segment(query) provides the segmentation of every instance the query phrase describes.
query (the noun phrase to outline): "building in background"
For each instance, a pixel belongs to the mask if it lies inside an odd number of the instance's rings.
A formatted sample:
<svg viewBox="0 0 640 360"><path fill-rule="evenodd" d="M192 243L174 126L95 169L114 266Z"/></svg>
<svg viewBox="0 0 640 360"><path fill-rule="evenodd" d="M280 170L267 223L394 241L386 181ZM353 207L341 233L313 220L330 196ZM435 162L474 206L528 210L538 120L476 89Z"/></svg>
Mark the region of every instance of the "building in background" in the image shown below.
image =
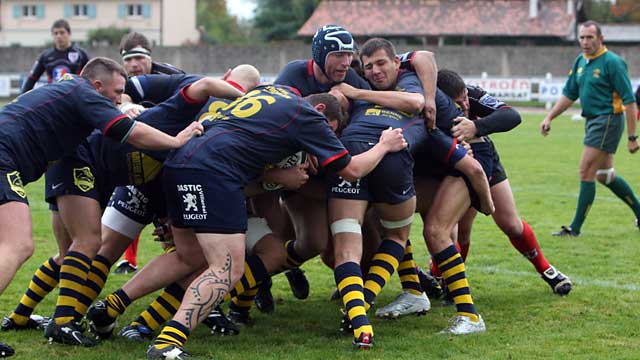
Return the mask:
<svg viewBox="0 0 640 360"><path fill-rule="evenodd" d="M25 46L43 46L50 41L50 26L55 20L63 18L70 22L73 41L86 41L90 30L112 26L120 28L128 28L143 33L157 46L177 46L189 43L195 43L200 39L196 27L196 0L130 0L124 1L102 0L70 1L54 0L40 1L18 0L0 0L0 46L20 45Z"/></svg>
<svg viewBox="0 0 640 360"><path fill-rule="evenodd" d="M340 24L349 30L356 38L363 39L378 36L389 38L398 43L418 41L430 46L457 45L541 45L560 44L572 39L575 20L575 0L520 0L498 1L476 0L378 0L342 1L322 0L312 15L298 31L299 36L308 37L313 36L317 28L325 24Z"/></svg>

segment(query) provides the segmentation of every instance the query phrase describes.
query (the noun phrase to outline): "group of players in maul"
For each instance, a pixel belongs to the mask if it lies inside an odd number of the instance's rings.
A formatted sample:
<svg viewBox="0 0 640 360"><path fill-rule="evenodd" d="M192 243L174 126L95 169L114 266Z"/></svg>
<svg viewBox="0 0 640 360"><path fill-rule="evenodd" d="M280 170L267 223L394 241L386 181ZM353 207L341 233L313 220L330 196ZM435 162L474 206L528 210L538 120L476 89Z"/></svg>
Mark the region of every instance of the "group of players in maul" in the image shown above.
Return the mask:
<svg viewBox="0 0 640 360"><path fill-rule="evenodd" d="M66 74L60 80L24 93L0 111L0 252L16 254L0 265L0 293L5 289L22 263L34 252L30 216L24 185L46 175L45 197L50 206L59 252L40 265L14 311L3 319L2 330L44 329L44 336L52 342L89 347L113 334L134 341L149 341L148 359L185 359L191 357L184 349L189 333L203 321L215 333L234 335L251 320L249 312L254 300L260 310L273 311L269 277L284 271L297 299L309 296L309 284L300 266L317 255L334 272L337 299L342 299L342 316L336 311L336 321L358 350L374 347L374 331L368 316L394 318L410 314L423 314L431 308L429 297L444 296L456 309L446 333L460 335L486 331L484 320L475 308L465 268L472 225L477 212L491 216L516 250L527 258L555 294L568 295L573 283L545 259L531 227L518 214L507 176L489 134L510 131L522 121L519 113L477 86L468 86L456 72L437 69L433 53L421 50L398 55L390 41L375 37L357 47L351 34L341 26L325 25L316 32L311 46L312 59L288 62L272 84L261 84L260 72L246 63L229 70L222 79L187 74L167 64L152 62L149 41L137 32L126 35L120 47L124 66L109 58L92 58L78 75ZM113 265L143 228L151 222L165 249L118 290L98 300ZM409 235L415 212L422 216L424 238L431 257L431 269L423 271L414 262ZM162 288L160 295L132 322L116 330L116 320L133 301ZM400 277L403 292L389 305L374 302L395 271ZM34 308L58 286L55 313L50 317L33 315ZM0 343L3 357L15 354L8 344ZM226 302L228 315L219 307Z"/></svg>

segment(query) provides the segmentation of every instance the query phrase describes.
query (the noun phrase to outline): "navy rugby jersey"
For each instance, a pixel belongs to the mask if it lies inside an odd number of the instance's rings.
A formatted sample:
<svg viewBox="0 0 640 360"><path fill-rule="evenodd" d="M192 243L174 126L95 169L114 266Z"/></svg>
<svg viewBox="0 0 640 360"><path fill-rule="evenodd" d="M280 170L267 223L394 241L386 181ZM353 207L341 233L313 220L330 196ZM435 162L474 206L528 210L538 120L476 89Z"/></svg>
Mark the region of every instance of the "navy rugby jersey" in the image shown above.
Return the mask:
<svg viewBox="0 0 640 360"><path fill-rule="evenodd" d="M80 74L81 70L89 61L89 57L85 51L74 43L68 48L61 51L54 47L46 50L41 54L34 64L21 90L22 93L31 90L42 74L46 72L49 84L59 80L66 74Z"/></svg>
<svg viewBox="0 0 640 360"><path fill-rule="evenodd" d="M185 74L185 71L167 63L160 63L153 61L152 60L151 74L164 74L168 75L177 74Z"/></svg>
<svg viewBox="0 0 640 360"><path fill-rule="evenodd" d="M217 115L209 119L208 130L200 137L191 139L186 145L170 154L165 163L167 167L196 169L211 171L241 187L258 178L262 173L265 165L276 163L285 157L302 150L317 156L321 165L335 171L341 170L350 160L350 155L331 130L324 116L286 86L263 85L256 88L219 111Z"/></svg>
<svg viewBox="0 0 640 360"><path fill-rule="evenodd" d="M220 98L210 97L209 99L196 116L195 120L201 122L206 132L214 123L217 118L217 113L222 109L232 102L232 100L224 99Z"/></svg>
<svg viewBox="0 0 640 360"><path fill-rule="evenodd" d="M15 163L16 168L21 174L24 184L36 180L44 173L49 162L59 159L63 154L73 151L75 147L95 129L99 129L103 135L111 136L118 141L125 141L134 125L130 119L115 107L111 101L97 92L88 80L74 75L67 75L59 82L33 90L20 96L4 107L0 113L0 144L4 151L8 152Z"/></svg>
<svg viewBox="0 0 640 360"><path fill-rule="evenodd" d="M453 126L453 120L457 117L465 115L460 108L455 103L455 102L439 89L436 89L435 101L436 105L436 126L448 135L451 136L451 129ZM413 61L416 52L409 52L397 55L397 56L400 61L400 68L407 71L414 72Z"/></svg>
<svg viewBox="0 0 640 360"><path fill-rule="evenodd" d="M487 93L485 90L477 86L467 85L469 104L469 119L474 120L477 131L477 136L485 136L493 133L509 131L519 125L522 120L519 113L500 100Z"/></svg>
<svg viewBox="0 0 640 360"><path fill-rule="evenodd" d="M76 156L86 162L100 168L102 173L109 174L111 184L116 186L129 185L139 185L151 181L160 173L163 162L170 151L155 151L138 149L127 143L121 143L103 136L97 132L93 132L80 146L86 150L76 152ZM149 125L171 136L175 136L193 121L202 108L203 103L190 100L184 93L183 87L169 99L141 113L135 120Z"/></svg>
<svg viewBox="0 0 640 360"><path fill-rule="evenodd" d="M412 114L406 113L390 108L364 101L356 100L353 105L349 124L343 131L341 137L341 141L359 141L377 143L383 130L390 128L403 128L403 134L411 149L418 143L424 140L426 136L426 131L423 118L421 114ZM402 70L398 76L396 88L392 90L398 91L423 94L423 90L419 80L414 73Z"/></svg>
<svg viewBox="0 0 640 360"><path fill-rule="evenodd" d="M146 75L135 76L128 79L125 86L125 93L131 97L133 103L138 103L145 102L153 104L158 104L166 100L175 94L180 89L202 78L203 77L198 75L176 74L169 75L163 74L150 74Z"/></svg>
<svg viewBox="0 0 640 360"><path fill-rule="evenodd" d="M300 93L298 94L303 97L313 94L328 92L334 84L322 84L316 80L313 74L313 60L296 60L289 63L285 66L274 81L274 84L285 85L295 88ZM343 82L360 89L370 89L369 84L362 78L350 67Z"/></svg>

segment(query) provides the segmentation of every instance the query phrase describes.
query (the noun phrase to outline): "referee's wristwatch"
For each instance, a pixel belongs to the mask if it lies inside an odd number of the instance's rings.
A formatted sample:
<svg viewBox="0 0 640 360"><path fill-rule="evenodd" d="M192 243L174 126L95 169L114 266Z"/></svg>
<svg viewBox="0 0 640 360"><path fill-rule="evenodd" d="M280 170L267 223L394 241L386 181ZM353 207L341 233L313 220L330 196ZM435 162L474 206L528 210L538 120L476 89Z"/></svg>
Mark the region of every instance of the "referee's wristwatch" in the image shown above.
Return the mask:
<svg viewBox="0 0 640 360"><path fill-rule="evenodd" d="M628 141L636 141L638 139L638 135L629 135L628 137Z"/></svg>

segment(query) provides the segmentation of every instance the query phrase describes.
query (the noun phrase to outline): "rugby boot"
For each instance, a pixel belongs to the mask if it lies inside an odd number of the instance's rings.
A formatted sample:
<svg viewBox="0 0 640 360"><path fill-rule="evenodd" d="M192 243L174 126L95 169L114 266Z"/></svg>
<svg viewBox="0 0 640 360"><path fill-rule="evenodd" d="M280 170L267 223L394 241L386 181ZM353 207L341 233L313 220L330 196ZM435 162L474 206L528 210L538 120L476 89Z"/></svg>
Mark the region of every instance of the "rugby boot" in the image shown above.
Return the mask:
<svg viewBox="0 0 640 360"><path fill-rule="evenodd" d="M118 336L126 339L130 341L141 342L152 338L153 333L151 329L146 326L142 325L127 325L118 332Z"/></svg>
<svg viewBox="0 0 640 360"><path fill-rule="evenodd" d="M423 315L430 310L431 306L429 299L424 292L419 295L413 294L403 290L403 293L396 297L394 301L383 307L376 310L375 315L379 317L388 318L396 318L400 316L412 314Z"/></svg>
<svg viewBox="0 0 640 360"><path fill-rule="evenodd" d="M442 296L444 292L437 279L429 273L418 267L418 274L420 285L427 296L431 299L438 299Z"/></svg>
<svg viewBox="0 0 640 360"><path fill-rule="evenodd" d="M368 333L362 333L357 339L355 338L353 339L353 343L356 348L356 349L367 350L368 350L373 346L374 342L373 335L372 335Z"/></svg>
<svg viewBox="0 0 640 360"><path fill-rule="evenodd" d="M478 315L479 319L477 322L473 322L470 317L465 316L457 315L450 320L450 326L440 332L441 334L445 334L462 335L480 332L486 332L486 327L484 321L480 315Z"/></svg>
<svg viewBox="0 0 640 360"><path fill-rule="evenodd" d="M561 230L557 232L552 233L552 236L565 237L578 237L581 233L574 231L571 227L567 226L561 226Z"/></svg>
<svg viewBox="0 0 640 360"><path fill-rule="evenodd" d="M270 277L262 282L259 287L256 295L254 299L254 302L258 310L264 313L273 313L275 309L275 303L271 292L272 282Z"/></svg>
<svg viewBox="0 0 640 360"><path fill-rule="evenodd" d="M285 271L285 274L289 283L292 292L295 297L302 300L306 299L309 295L309 283L304 273L304 271L298 268L294 268L289 270Z"/></svg>
<svg viewBox="0 0 640 360"><path fill-rule="evenodd" d="M336 288L332 293L330 297L330 301L342 301L340 293L338 289Z"/></svg>
<svg viewBox="0 0 640 360"><path fill-rule="evenodd" d="M343 316L340 322L340 326L339 329L340 333L345 334L353 334L353 326L347 312L343 310L341 310Z"/></svg>
<svg viewBox="0 0 640 360"><path fill-rule="evenodd" d="M175 345L170 345L159 349L156 345L151 344L148 348L146 353L147 359L177 360L192 359L191 355L184 351L184 349Z"/></svg>
<svg viewBox="0 0 640 360"><path fill-rule="evenodd" d="M135 266L129 263L130 262L126 260L122 260L116 264L116 267L114 271L115 274L131 274L136 272L137 270L137 266Z"/></svg>
<svg viewBox="0 0 640 360"><path fill-rule="evenodd" d="M8 344L1 342L0 343L0 358L3 358L12 356L16 353L15 352Z"/></svg>
<svg viewBox="0 0 640 360"><path fill-rule="evenodd" d="M230 311L228 315L228 318L234 325L239 326L248 326L252 325L253 320L250 316L248 311Z"/></svg>
<svg viewBox="0 0 640 360"><path fill-rule="evenodd" d="M74 322L70 322L63 324L56 324L56 322L52 320L46 325L44 333L45 338L49 339L49 343L55 342L64 344L88 347L92 347L98 344L94 340L88 337L83 334L80 327Z"/></svg>
<svg viewBox="0 0 640 360"><path fill-rule="evenodd" d="M24 330L43 329L47 325L50 320L50 318L38 315L31 315L28 320L26 325L20 325L16 324L14 320L8 316L4 316L0 329L3 331L15 330L17 331Z"/></svg>
<svg viewBox="0 0 640 360"><path fill-rule="evenodd" d="M548 269L543 272L541 276L544 281L551 287L554 293L563 296L568 295L572 288L572 284L571 279L558 271L552 265Z"/></svg>
<svg viewBox="0 0 640 360"><path fill-rule="evenodd" d="M89 307L86 316L89 322L89 329L100 338L105 339L111 336L116 326L116 319L108 315L107 304L104 300L99 300Z"/></svg>
<svg viewBox="0 0 640 360"><path fill-rule="evenodd" d="M230 320L224 313L221 307L218 305L212 310L208 316L203 322L207 326L211 329L211 334L216 335L218 334L222 336L230 335L231 336L239 334L240 330L239 326Z"/></svg>

